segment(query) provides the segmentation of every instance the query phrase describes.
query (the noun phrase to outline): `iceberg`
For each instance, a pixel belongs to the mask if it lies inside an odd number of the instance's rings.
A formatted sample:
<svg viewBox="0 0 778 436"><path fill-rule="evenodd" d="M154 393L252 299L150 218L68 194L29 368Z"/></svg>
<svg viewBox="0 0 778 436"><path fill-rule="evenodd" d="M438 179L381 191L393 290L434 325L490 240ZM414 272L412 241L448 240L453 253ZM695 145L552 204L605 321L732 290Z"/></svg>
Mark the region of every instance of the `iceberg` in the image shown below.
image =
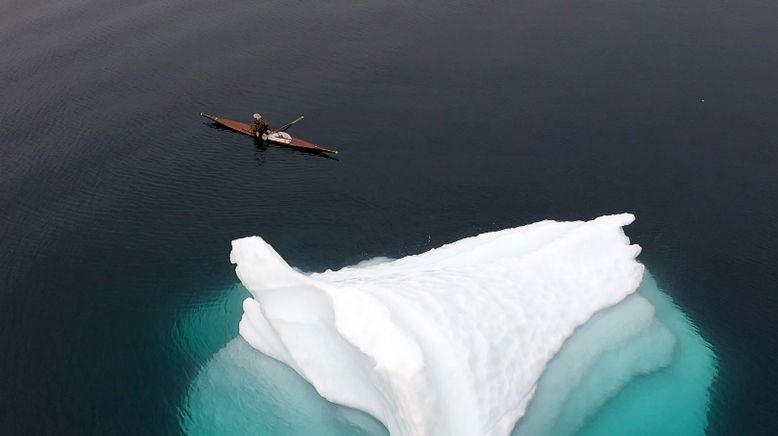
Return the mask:
<svg viewBox="0 0 778 436"><path fill-rule="evenodd" d="M674 397L674 407L652 415L658 428L682 407L686 434L704 433L708 392L715 370L712 352L681 312L659 291L636 258L641 249L631 243L621 228L634 220L633 215L623 214L576 222L547 221L472 237L417 255L306 275L293 269L261 237L235 239L231 256L239 279L251 295L243 301L238 337L217 353L196 378L188 394L183 427L188 434L234 434L252 428L278 434L373 434L410 435L510 435L625 434L631 423L647 428L642 410L653 406L634 399ZM694 373L694 384L678 394L667 387ZM302 414L309 423L280 433L279 422L290 426ZM615 416L634 416L625 426ZM296 412L282 406L297 403ZM632 407L610 407L614 402Z"/></svg>

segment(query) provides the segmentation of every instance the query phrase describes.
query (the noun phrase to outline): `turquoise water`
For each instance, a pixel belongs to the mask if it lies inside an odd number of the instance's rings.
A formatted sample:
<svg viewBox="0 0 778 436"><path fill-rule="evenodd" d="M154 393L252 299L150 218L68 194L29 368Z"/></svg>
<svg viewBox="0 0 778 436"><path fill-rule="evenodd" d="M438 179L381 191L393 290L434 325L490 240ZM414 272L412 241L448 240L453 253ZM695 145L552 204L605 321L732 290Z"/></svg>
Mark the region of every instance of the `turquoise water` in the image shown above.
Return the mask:
<svg viewBox="0 0 778 436"><path fill-rule="evenodd" d="M677 341L671 363L661 370L635 379L605 405L582 429L578 434L587 436L616 434L621 435L701 435L705 433L708 421L707 413L710 401L710 388L717 371L717 359L711 346L700 335L695 325L673 302L670 297L659 288L653 278L648 275L638 291L656 307L658 318L672 333Z"/></svg>
<svg viewBox="0 0 778 436"><path fill-rule="evenodd" d="M647 274L637 292L654 305L658 321L640 334L599 355L591 368L587 367L573 389L561 383L582 354L580 348L596 342L597 327L614 327L597 320L609 317L613 320L613 311L629 312L629 307L618 306L599 313L571 337L552 361L538 384L536 395L525 416L526 423L553 435L701 435L706 431L709 390L716 373L716 357L711 347L699 334L691 321L658 286L651 274ZM329 403L317 394L313 387L288 367L261 354L236 335L238 322L242 312L241 301L250 295L241 285L226 290L221 298L209 305L193 309L177 325L175 334L187 351L206 362L190 386L185 404L181 407L181 424L188 434L241 435L250 429L257 434L288 435L382 435L387 433L380 423L365 414ZM522 434L521 422L514 433Z"/></svg>
<svg viewBox="0 0 778 436"><path fill-rule="evenodd" d="M176 336L180 338L180 344L195 356L201 356L206 363L191 386L187 400L181 411L182 428L190 435L243 435L247 433L265 435L379 435L388 434L381 424L365 414L330 403L318 395L314 388L287 366L256 351L240 337L235 337L238 322L242 313L241 302L250 295L240 284L225 291L223 299L210 305L193 310L177 326ZM209 360L208 355L215 352Z"/></svg>

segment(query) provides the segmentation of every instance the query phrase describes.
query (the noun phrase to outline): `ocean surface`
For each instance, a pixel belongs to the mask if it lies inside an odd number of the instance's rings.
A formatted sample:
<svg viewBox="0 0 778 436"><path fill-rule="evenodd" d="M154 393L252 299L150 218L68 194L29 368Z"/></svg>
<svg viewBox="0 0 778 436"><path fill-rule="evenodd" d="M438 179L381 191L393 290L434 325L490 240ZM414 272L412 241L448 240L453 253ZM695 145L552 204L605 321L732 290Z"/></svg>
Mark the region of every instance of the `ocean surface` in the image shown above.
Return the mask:
<svg viewBox="0 0 778 436"><path fill-rule="evenodd" d="M723 0L450 2L232 1L3 0L0 10L0 359L0 434L180 434L188 389L211 356L236 336L240 300L233 291L238 281L229 262L230 240L260 234L294 266L309 272L336 268L379 256L404 257L471 235L546 219L589 219L606 213L633 212L638 220L626 229L658 283L693 320L720 360L711 392L708 435L778 434L778 122L778 3L772 0ZM198 112L245 120L258 111L275 125L306 115L290 132L341 152L336 160L253 142L250 138L213 127ZM181 321L200 310L213 316L213 332L190 339L201 346L183 347Z"/></svg>

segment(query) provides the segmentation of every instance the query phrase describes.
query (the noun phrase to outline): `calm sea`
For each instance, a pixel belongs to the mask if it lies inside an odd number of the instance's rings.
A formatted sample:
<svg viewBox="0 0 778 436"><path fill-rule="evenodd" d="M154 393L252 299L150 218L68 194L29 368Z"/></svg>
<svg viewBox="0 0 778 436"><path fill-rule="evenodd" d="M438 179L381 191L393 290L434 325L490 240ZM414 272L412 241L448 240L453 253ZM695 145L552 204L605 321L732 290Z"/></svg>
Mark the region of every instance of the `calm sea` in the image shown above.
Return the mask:
<svg viewBox="0 0 778 436"><path fill-rule="evenodd" d="M588 219L605 213L632 212L638 217L627 234L644 248L641 259L698 326L721 360L711 396L710 435L778 433L778 266L778 4L773 0L584 0L460 1L394 2L232 1L3 0L0 11L0 434L174 434L180 432L178 414L188 386L210 355L193 355L175 344L175 324L182 313L213 304L237 281L228 257L232 238L261 234L295 266L310 271L334 268L377 256L401 257L475 234L545 219ZM338 160L255 144L248 138L213 128L197 115L201 111L247 121L255 111L277 124L306 115L291 132L340 151Z"/></svg>

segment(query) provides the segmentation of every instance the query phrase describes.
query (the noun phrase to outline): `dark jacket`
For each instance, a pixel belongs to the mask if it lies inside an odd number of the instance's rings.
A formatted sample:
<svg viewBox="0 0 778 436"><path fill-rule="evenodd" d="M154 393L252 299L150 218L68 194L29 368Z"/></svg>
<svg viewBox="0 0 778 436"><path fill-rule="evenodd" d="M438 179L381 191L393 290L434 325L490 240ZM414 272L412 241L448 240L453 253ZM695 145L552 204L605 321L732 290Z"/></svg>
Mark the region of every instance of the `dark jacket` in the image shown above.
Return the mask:
<svg viewBox="0 0 778 436"><path fill-rule="evenodd" d="M252 134L260 136L266 133L269 127L267 123L262 119L257 120L255 118L250 126Z"/></svg>

